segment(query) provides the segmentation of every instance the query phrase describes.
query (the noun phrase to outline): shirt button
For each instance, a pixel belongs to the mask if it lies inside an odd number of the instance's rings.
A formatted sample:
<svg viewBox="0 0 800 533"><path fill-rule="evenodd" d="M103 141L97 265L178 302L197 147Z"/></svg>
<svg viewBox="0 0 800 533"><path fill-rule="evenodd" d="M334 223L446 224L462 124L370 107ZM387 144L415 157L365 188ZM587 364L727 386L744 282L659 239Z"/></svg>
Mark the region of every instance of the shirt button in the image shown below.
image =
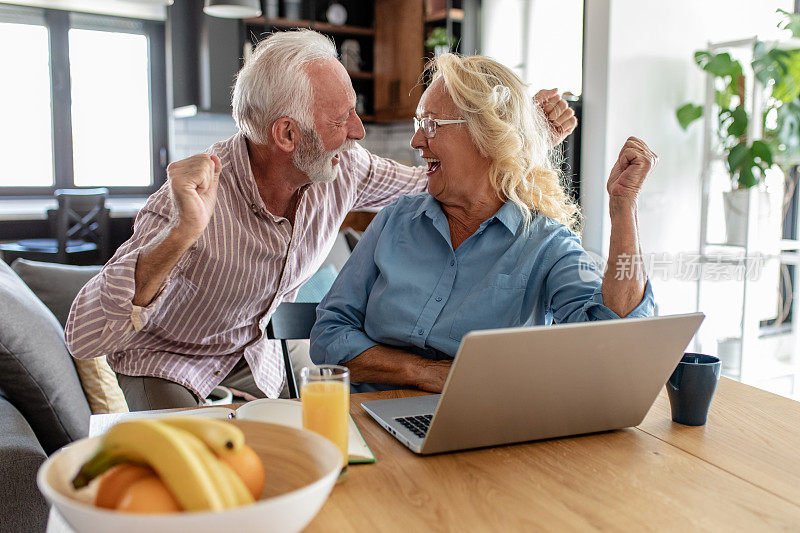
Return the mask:
<svg viewBox="0 0 800 533"><path fill-rule="evenodd" d="M424 329L419 329L418 332L419 335L423 335L424 333Z"/></svg>
<svg viewBox="0 0 800 533"><path fill-rule="evenodd" d="M442 297L436 297L435 300L436 302L440 302L442 301Z"/></svg>
<svg viewBox="0 0 800 533"><path fill-rule="evenodd" d="M254 203L252 203L250 207L253 212L257 212L258 210L257 205Z"/></svg>
<svg viewBox="0 0 800 533"><path fill-rule="evenodd" d="M217 376L221 375L221 371L217 370L218 371L214 371L214 375Z"/></svg>
<svg viewBox="0 0 800 533"><path fill-rule="evenodd" d="M450 266L454 266L455 262L456 261L452 260L451 259Z"/></svg>

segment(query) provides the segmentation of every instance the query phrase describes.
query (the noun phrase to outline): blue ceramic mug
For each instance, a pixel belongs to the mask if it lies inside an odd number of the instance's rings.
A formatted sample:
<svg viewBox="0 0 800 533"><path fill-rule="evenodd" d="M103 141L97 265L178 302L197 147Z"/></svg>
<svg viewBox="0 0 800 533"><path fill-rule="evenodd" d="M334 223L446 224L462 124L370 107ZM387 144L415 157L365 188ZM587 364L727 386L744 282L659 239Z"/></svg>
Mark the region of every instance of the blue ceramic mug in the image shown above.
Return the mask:
<svg viewBox="0 0 800 533"><path fill-rule="evenodd" d="M671 407L673 421L686 425L698 426L706 423L710 404L713 397L720 374L721 367L720 358L710 355L691 353L685 353L666 385Z"/></svg>

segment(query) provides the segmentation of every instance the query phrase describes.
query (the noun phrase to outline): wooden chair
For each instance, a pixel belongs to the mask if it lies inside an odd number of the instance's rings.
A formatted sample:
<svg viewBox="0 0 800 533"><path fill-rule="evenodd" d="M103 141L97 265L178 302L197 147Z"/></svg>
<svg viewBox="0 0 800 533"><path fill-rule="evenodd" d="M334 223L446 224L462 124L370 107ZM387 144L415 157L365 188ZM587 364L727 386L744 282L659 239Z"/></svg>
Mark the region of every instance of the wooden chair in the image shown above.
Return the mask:
<svg viewBox="0 0 800 533"><path fill-rule="evenodd" d="M290 398L299 398L297 385L287 343L288 340L308 339L316 318L316 311L317 303L307 303L285 302L278 306L266 327L267 339L280 340L284 361L288 390Z"/></svg>
<svg viewBox="0 0 800 533"><path fill-rule="evenodd" d="M109 209L104 206L109 190L103 187L94 189L59 189L54 192L59 207L54 210L48 210L48 218L51 223L51 232L56 238L25 239L14 242L0 244L0 249L6 262L10 263L17 258L60 263L77 262L93 259L97 262L104 263L110 256L110 222Z"/></svg>

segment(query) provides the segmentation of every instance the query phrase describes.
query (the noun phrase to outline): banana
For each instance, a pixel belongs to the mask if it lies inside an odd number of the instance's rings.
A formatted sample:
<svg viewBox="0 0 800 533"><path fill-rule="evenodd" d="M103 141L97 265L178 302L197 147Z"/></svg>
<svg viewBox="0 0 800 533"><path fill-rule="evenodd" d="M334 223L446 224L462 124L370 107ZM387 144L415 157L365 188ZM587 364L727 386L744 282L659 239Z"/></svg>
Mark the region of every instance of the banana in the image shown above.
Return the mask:
<svg viewBox="0 0 800 533"><path fill-rule="evenodd" d="M245 440L243 432L237 427L230 423L221 420L198 417L165 417L158 420L163 423L190 432L202 441L215 453L219 456L223 456L235 453L241 450Z"/></svg>
<svg viewBox="0 0 800 533"><path fill-rule="evenodd" d="M227 507L235 507L253 503L254 499L242 480L233 470L230 466L211 454L202 452L204 450L196 449L201 459L212 474L223 498ZM203 443L194 437L191 443L193 447L203 448Z"/></svg>
<svg viewBox="0 0 800 533"><path fill-rule="evenodd" d="M113 426L103 437L100 449L81 469L73 481L74 487L79 488L101 473L109 464L123 460L148 464L153 468L186 511L221 510L226 508L226 499L221 493L219 480L221 476L208 467L211 460L217 461L216 457L190 433L152 419L142 419L121 422Z"/></svg>

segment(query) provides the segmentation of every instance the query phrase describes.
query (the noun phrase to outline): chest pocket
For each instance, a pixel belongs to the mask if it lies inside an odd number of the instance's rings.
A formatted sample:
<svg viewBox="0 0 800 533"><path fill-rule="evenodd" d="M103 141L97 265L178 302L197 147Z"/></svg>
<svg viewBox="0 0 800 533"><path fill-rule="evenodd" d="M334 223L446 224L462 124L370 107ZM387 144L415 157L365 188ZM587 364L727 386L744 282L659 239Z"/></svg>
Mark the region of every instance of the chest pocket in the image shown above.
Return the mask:
<svg viewBox="0 0 800 533"><path fill-rule="evenodd" d="M528 277L523 274L497 274L484 287L477 286L473 288L463 302L455 316L449 335L451 339L459 341L470 331L518 326L526 323L528 317L522 317L522 305L527 287Z"/></svg>

